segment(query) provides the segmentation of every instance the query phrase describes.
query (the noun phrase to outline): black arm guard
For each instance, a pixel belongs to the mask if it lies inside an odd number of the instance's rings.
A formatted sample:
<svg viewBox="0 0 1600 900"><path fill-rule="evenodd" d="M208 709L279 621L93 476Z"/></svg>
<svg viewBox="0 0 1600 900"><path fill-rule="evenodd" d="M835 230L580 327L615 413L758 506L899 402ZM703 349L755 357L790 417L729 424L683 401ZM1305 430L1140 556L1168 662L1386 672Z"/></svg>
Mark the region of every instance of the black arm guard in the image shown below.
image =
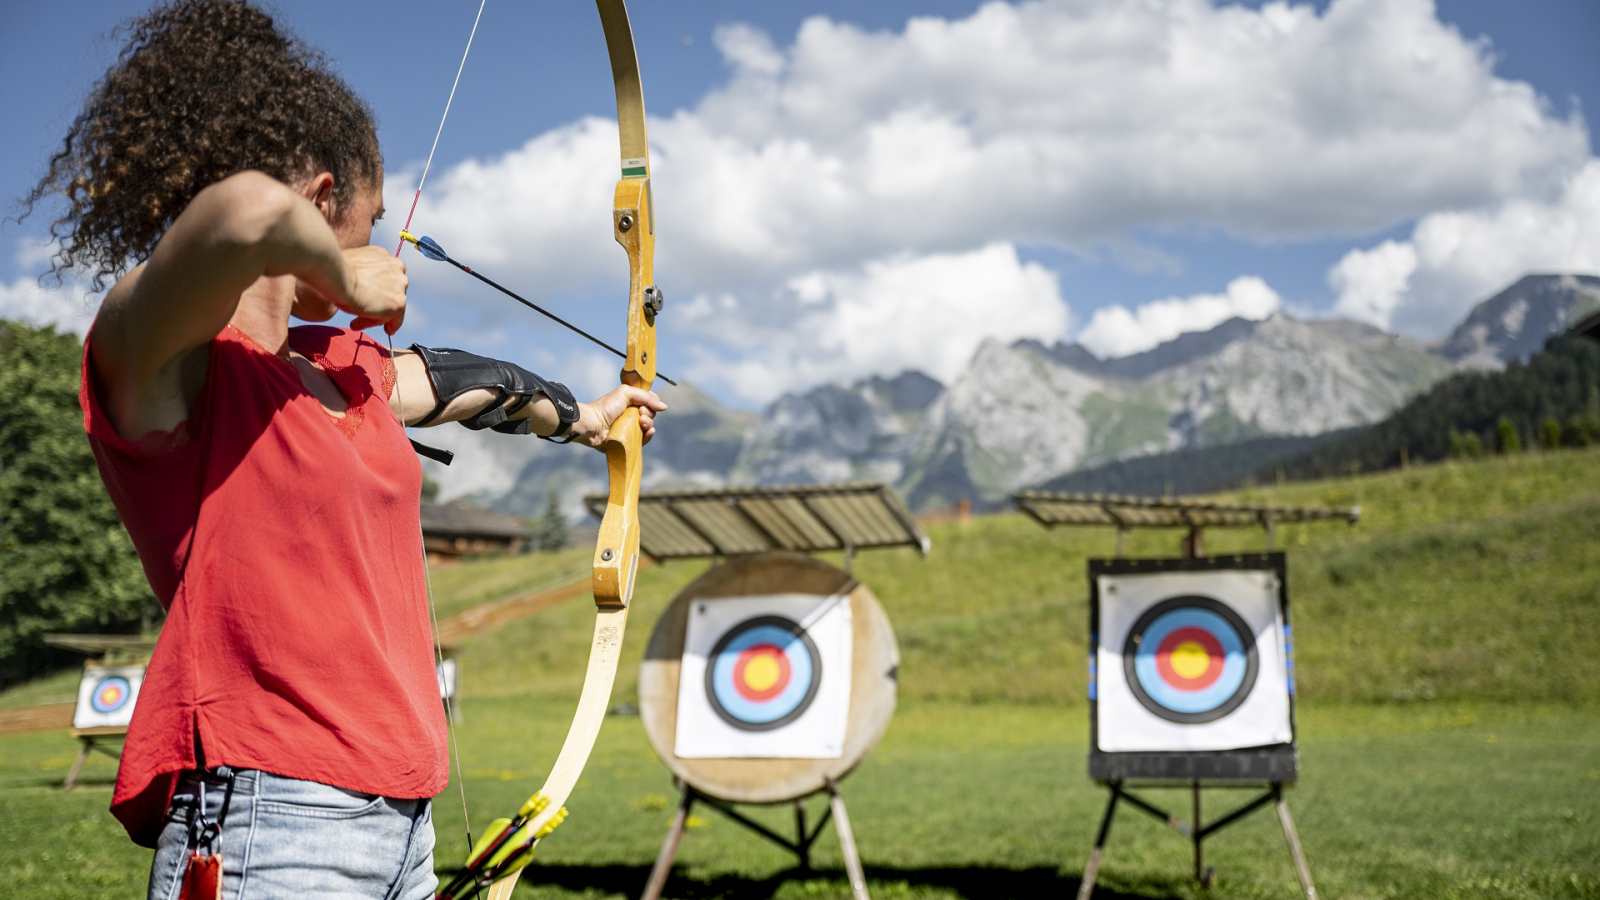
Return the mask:
<svg viewBox="0 0 1600 900"><path fill-rule="evenodd" d="M506 434L532 434L530 420L509 421L508 417L523 408L536 396L541 394L552 400L559 418L559 424L551 438L565 436L579 417L578 405L569 389L561 383L549 381L513 363L483 357L451 348L430 349L413 343L412 348L424 361L440 402L416 425L423 426L434 421L446 408L450 402L468 391L481 388L494 391L497 396L484 410L460 423L471 430L491 429Z"/></svg>

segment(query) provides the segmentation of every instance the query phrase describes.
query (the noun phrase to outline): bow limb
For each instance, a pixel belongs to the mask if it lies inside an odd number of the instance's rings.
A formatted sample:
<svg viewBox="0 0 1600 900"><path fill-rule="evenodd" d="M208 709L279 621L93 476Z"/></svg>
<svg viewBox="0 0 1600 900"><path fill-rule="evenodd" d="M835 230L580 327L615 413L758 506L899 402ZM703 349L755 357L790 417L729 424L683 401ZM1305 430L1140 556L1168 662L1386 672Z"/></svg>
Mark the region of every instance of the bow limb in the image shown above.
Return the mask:
<svg viewBox="0 0 1600 900"><path fill-rule="evenodd" d="M531 819L527 830L536 834L559 815L584 768L607 712L621 651L638 562L640 539L639 500L642 473L641 434L638 409L630 406L612 424L603 447L608 462L609 500L599 531L593 567L593 587L597 612L589 663L575 718L541 794L548 800L546 807ZM654 223L643 96L636 55L624 0L596 0L607 43L617 98L621 164L613 202L614 237L627 253L630 270L625 361L621 382L648 390L656 377L655 317L660 308L660 295L653 286ZM494 882L488 892L489 900L507 900L516 886L518 871L510 871Z"/></svg>

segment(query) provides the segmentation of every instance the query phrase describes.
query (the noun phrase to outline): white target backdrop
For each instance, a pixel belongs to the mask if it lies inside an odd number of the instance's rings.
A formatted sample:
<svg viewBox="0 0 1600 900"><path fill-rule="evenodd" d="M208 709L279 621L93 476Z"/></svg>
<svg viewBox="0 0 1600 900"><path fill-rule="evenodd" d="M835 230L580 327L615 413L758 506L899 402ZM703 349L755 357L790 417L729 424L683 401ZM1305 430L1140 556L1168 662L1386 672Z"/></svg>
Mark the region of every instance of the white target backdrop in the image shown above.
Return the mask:
<svg viewBox="0 0 1600 900"><path fill-rule="evenodd" d="M851 607L846 595L775 594L692 602L688 615L679 681L674 754L683 759L750 758L797 759L834 759L843 756L849 712L853 645Z"/></svg>
<svg viewBox="0 0 1600 900"><path fill-rule="evenodd" d="M1099 575L1100 630L1096 660L1097 748L1105 752L1164 751L1218 751L1289 743L1294 739L1278 579L1272 571L1220 570L1106 574Z"/></svg>
<svg viewBox="0 0 1600 900"><path fill-rule="evenodd" d="M140 666L106 667L91 666L86 668L80 682L72 725L76 729L125 727L130 723L146 667Z"/></svg>

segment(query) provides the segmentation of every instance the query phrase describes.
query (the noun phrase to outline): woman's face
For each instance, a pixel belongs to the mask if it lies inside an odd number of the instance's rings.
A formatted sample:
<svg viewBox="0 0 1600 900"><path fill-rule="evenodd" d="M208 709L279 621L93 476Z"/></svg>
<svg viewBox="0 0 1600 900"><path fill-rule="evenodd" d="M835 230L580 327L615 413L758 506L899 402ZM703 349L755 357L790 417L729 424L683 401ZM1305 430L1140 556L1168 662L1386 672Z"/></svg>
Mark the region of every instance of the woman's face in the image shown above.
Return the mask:
<svg viewBox="0 0 1600 900"><path fill-rule="evenodd" d="M345 208L334 207L330 225L343 250L370 245L374 225L384 214L382 191L382 177L380 173L375 184L358 190Z"/></svg>
<svg viewBox="0 0 1600 900"><path fill-rule="evenodd" d="M315 202L329 220L329 224L341 249L347 250L370 245L374 224L384 214L381 174L374 185L359 189L348 204L341 205L331 201L321 191L331 189L331 177L325 173L302 188L302 192ZM297 284L296 296L292 312L295 317L305 321L320 322L330 320L339 311L334 304L314 294ZM322 178L328 179L329 184L324 188L319 188L318 181Z"/></svg>

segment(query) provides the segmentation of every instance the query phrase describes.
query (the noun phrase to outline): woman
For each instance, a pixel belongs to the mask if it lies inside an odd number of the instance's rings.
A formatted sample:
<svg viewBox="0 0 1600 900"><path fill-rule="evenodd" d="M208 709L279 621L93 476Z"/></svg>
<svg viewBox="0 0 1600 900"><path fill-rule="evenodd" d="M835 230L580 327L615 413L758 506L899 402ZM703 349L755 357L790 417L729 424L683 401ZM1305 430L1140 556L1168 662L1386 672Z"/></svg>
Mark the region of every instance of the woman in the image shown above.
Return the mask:
<svg viewBox="0 0 1600 900"><path fill-rule="evenodd" d="M259 897L428 897L434 888L429 800L447 785L446 727L437 692L419 522L420 468L400 424L452 422L601 443L615 416L636 405L646 440L663 403L652 393L622 386L591 404L574 403L565 388L514 366L455 351L390 351L358 330L289 324L353 313L352 327L398 331L407 309L405 266L369 241L381 209L382 166L371 112L315 55L244 0L178 0L130 23L128 46L88 99L30 202L60 191L70 206L52 230L63 243L56 268L90 268L98 282L117 275L86 341L81 400L100 471L168 615L128 735L111 809L136 842L156 848L149 896L167 899L219 862L224 892Z"/></svg>

